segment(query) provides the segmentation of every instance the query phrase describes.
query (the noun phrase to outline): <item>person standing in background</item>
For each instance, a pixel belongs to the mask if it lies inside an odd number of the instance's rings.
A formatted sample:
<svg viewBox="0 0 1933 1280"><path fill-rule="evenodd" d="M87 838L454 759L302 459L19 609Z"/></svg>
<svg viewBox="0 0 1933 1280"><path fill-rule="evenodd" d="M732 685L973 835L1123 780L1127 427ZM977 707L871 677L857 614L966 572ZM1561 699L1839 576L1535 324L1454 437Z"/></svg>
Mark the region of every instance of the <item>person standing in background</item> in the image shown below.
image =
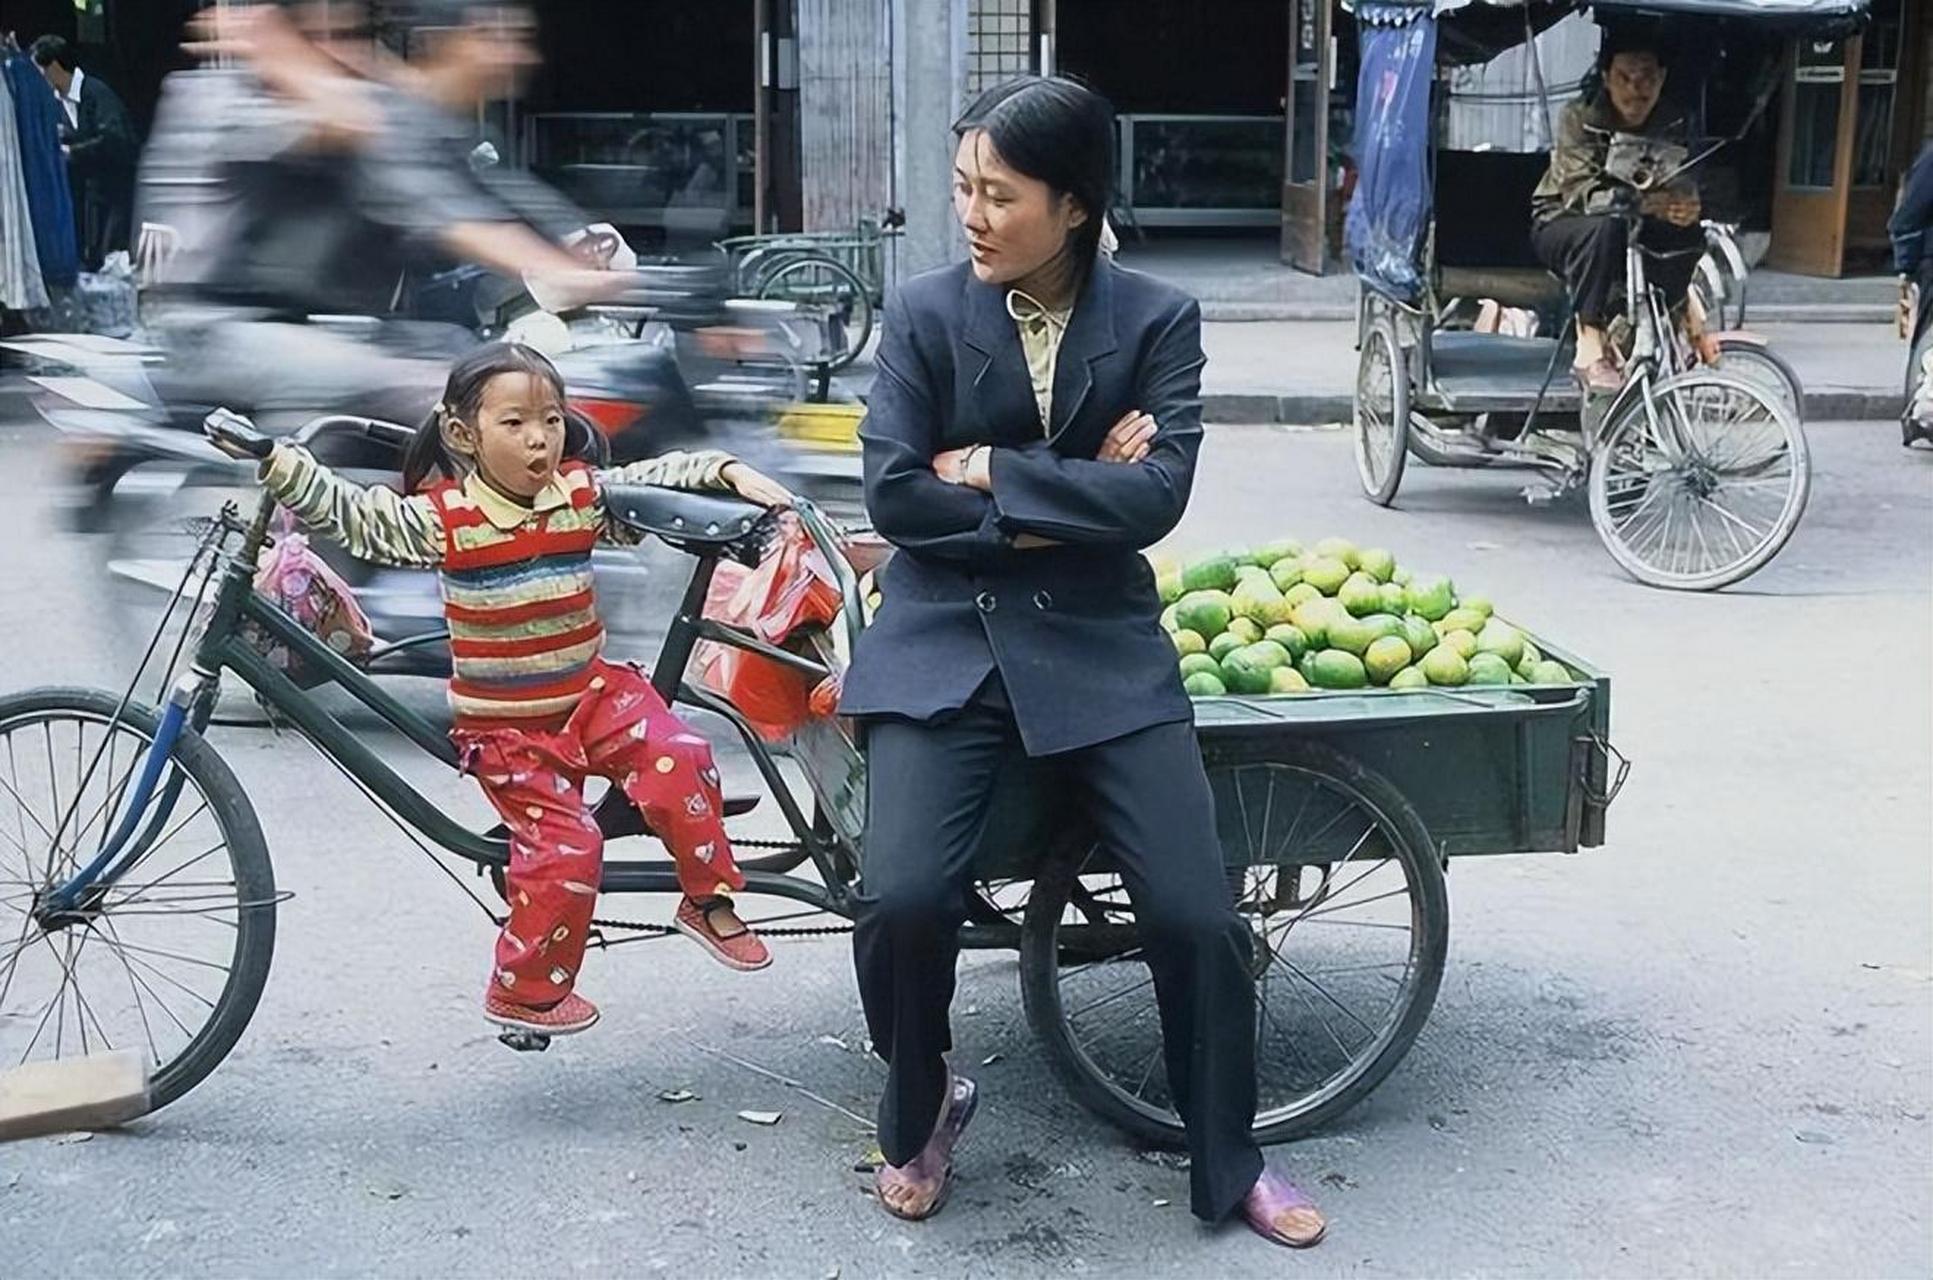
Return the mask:
<svg viewBox="0 0 1933 1280"><path fill-rule="evenodd" d="M1927 370L1933 363L1933 141L1927 142L1902 184L1899 203L1888 225L1896 268L1901 280L1901 334L1910 342L1903 424L1903 443L1909 445L1922 438L1933 440L1933 378Z"/></svg>
<svg viewBox="0 0 1933 1280"><path fill-rule="evenodd" d="M88 76L78 65L70 42L57 35L44 35L34 42L30 56L55 91L65 115L60 129L73 191L81 262L86 269L97 269L111 252L130 249L134 178L139 147L129 115L117 94L97 76Z"/></svg>

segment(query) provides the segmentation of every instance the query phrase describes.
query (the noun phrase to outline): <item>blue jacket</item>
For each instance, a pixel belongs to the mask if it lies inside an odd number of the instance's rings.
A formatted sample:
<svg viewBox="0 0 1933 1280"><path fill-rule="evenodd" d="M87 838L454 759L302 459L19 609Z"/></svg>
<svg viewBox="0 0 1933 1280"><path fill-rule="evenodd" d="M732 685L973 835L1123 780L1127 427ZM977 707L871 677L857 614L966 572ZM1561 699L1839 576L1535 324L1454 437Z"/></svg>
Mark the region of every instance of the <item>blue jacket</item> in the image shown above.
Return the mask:
<svg viewBox="0 0 1933 1280"><path fill-rule="evenodd" d="M76 226L64 155L60 151L59 130L66 117L52 89L25 54L8 58L3 69L12 95L30 218L43 279L48 286L70 286L76 281L79 268Z"/></svg>
<svg viewBox="0 0 1933 1280"><path fill-rule="evenodd" d="M997 666L1028 754L1048 755L1102 742L1152 725L1191 718L1172 643L1159 626L1160 606L1152 572L1140 551L1174 529L1187 505L1201 436L1199 306L1168 284L1100 259L1082 289L1059 349L1049 431L1044 435L1023 349L1002 288L981 283L963 263L909 281L886 305L877 376L862 429L866 499L876 530L898 548L881 575L881 611L859 640L843 686L842 712L928 720L962 707ZM1149 456L1137 465L1094 460L1109 428L1130 408L1151 413L1159 427ZM991 444L992 495L939 480L930 467L935 453L974 444ZM1062 545L1018 550L1013 540L1026 532Z"/></svg>
<svg viewBox="0 0 1933 1280"><path fill-rule="evenodd" d="M1927 274L1933 267L1933 243L1929 243L1929 236L1933 236L1933 143L1927 143L1903 182L1900 202L1888 225L1893 247L1896 272L1903 275Z"/></svg>

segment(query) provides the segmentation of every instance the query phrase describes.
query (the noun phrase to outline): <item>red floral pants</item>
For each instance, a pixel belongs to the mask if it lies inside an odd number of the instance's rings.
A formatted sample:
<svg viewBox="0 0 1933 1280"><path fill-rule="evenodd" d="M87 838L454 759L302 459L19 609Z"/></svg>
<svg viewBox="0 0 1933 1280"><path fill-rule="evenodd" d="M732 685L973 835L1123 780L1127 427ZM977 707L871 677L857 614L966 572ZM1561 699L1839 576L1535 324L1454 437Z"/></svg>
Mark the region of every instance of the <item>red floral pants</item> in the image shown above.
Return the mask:
<svg viewBox="0 0 1933 1280"><path fill-rule="evenodd" d="M511 912L496 945L493 982L519 1004L547 1005L569 993L580 968L600 881L604 839L582 795L586 777L603 777L622 789L671 853L684 894L700 900L744 887L723 826L721 783L707 742L677 718L638 670L597 660L589 688L564 727L553 731L512 728L458 729L453 732L463 770L477 778L510 831L510 860L505 879Z"/></svg>

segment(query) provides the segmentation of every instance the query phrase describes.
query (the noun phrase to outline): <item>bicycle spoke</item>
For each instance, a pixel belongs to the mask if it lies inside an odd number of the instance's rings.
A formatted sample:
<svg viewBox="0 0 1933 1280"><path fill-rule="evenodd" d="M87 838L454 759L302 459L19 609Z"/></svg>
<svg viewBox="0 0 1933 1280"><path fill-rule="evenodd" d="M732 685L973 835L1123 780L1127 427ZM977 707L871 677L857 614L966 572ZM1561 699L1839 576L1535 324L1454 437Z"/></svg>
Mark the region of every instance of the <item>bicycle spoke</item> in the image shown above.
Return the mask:
<svg viewBox="0 0 1933 1280"><path fill-rule="evenodd" d="M154 1062L159 1063L162 1059L153 1031L133 970L126 957L115 947L114 951L129 979L129 988ZM108 934L118 940L118 934L111 921L103 920L98 923L106 926Z"/></svg>
<svg viewBox="0 0 1933 1280"><path fill-rule="evenodd" d="M1334 1008L1352 1021L1373 1039L1377 1032L1334 996L1321 984L1316 982L1291 961L1284 957L1278 957L1280 961L1291 973L1300 978Z"/></svg>
<svg viewBox="0 0 1933 1280"><path fill-rule="evenodd" d="M1306 912L1297 919L1299 923L1332 915L1341 911L1350 910L1394 897L1407 897L1409 893L1407 885L1352 903L1326 907L1322 910Z"/></svg>
<svg viewBox="0 0 1933 1280"><path fill-rule="evenodd" d="M1119 963L1134 959L1142 954L1143 948L1137 947L1117 955L1111 955L1082 965L1074 969L1062 971L1060 982L1064 985L1071 979L1089 971L1100 965Z"/></svg>
<svg viewBox="0 0 1933 1280"><path fill-rule="evenodd" d="M1291 822L1287 834L1271 856L1271 862L1276 861L1293 851L1295 837L1300 828L1301 823L1316 792L1314 787L1304 789L1301 801Z"/></svg>
<svg viewBox="0 0 1933 1280"><path fill-rule="evenodd" d="M1255 860L1255 841L1249 825L1248 810L1242 788L1242 778L1243 770L1236 770L1233 775L1236 804L1242 820L1245 845L1244 850L1251 865Z"/></svg>
<svg viewBox="0 0 1933 1280"><path fill-rule="evenodd" d="M30 914L23 913L22 928L13 945L12 949L1 963L5 964L4 973L0 977L0 1012L4 1012L6 999L10 992L20 957L31 944L35 928L35 922Z"/></svg>
<svg viewBox="0 0 1933 1280"><path fill-rule="evenodd" d="M1622 537L1631 525L1640 516L1647 511L1663 492L1663 487L1654 482L1647 484L1644 498L1627 514L1613 526Z"/></svg>
<svg viewBox="0 0 1933 1280"><path fill-rule="evenodd" d="M192 1042L194 1034L160 995L147 981L134 971L132 966L137 964L176 985L181 985L138 957L123 955L123 962L129 965L129 974L184 1035ZM188 993L202 999L195 992ZM157 1052L156 1061L162 1060Z"/></svg>
<svg viewBox="0 0 1933 1280"><path fill-rule="evenodd" d="M1340 976L1381 971L1385 969L1409 969L1410 961L1403 961L1390 961L1352 966L1338 969L1310 969L1305 971L1311 976Z"/></svg>
<svg viewBox="0 0 1933 1280"><path fill-rule="evenodd" d="M1162 1047L1158 1041L1156 1046L1149 1054L1139 1083L1135 1091L1135 1096L1139 1098L1145 1098L1145 1091L1152 1079L1154 1068L1159 1063Z"/></svg>
<svg viewBox="0 0 1933 1280"><path fill-rule="evenodd" d="M59 820L63 814L54 755L50 721L42 721L43 737L46 743L48 767L48 782L53 802L51 814ZM47 877L50 883L59 849L59 836L54 832L48 832L50 844L48 852Z"/></svg>
<svg viewBox="0 0 1933 1280"><path fill-rule="evenodd" d="M17 789L17 778L14 783L0 782L0 788L5 788L14 800L18 811L31 820L47 839L51 850L54 837L52 831L39 817L37 812L27 804L24 798ZM17 846L27 852L24 844ZM27 855L32 858L30 851Z"/></svg>
<svg viewBox="0 0 1933 1280"><path fill-rule="evenodd" d="M1706 497L1700 496L1697 501L1712 510L1732 524L1743 529L1753 537L1755 546L1769 530L1761 531L1734 514L1721 505Z"/></svg>
<svg viewBox="0 0 1933 1280"><path fill-rule="evenodd" d="M119 870L118 874L123 876L149 861L155 852L169 843L197 817L208 810L208 802L204 797L193 811L177 823L173 829L144 848L131 864ZM227 847L225 837L222 842L178 868L177 872L215 851ZM149 884L159 883L163 876Z"/></svg>
<svg viewBox="0 0 1933 1280"><path fill-rule="evenodd" d="M1096 1000L1077 1010L1070 1012L1067 1016L1070 1023L1075 1019L1142 989L1153 983L1153 976L1151 971L1149 976L1129 986Z"/></svg>
<svg viewBox="0 0 1933 1280"><path fill-rule="evenodd" d="M218 852L225 850L228 846L224 839L163 875L127 890L130 895L142 894L166 882L174 876ZM137 860L135 865L139 865L146 860L146 852L143 857Z"/></svg>
<svg viewBox="0 0 1933 1280"><path fill-rule="evenodd" d="M1310 902L1297 918L1306 918L1311 915L1327 914L1327 912L1314 911L1313 908L1327 904L1332 898L1339 897L1372 875L1390 865L1387 859L1374 862L1369 868L1341 887L1333 890L1326 889Z"/></svg>
<svg viewBox="0 0 1933 1280"><path fill-rule="evenodd" d="M151 956L214 970L225 975L229 972L229 966L196 957L152 947L117 941L116 945L133 954Z"/></svg>
<svg viewBox="0 0 1933 1280"><path fill-rule="evenodd" d="M1289 988L1293 996L1303 1004L1342 1054L1346 1062L1353 1057L1351 1052L1338 1036L1327 1020L1296 984L1290 983ZM1270 963L1288 963L1279 953L1272 956Z"/></svg>
<svg viewBox="0 0 1933 1280"><path fill-rule="evenodd" d="M1097 1023L1090 1024L1083 1033L1092 1041L1098 1043L1103 1037L1104 1032L1136 1021L1147 1012L1146 1006L1130 1004L1118 1008L1107 1018Z"/></svg>

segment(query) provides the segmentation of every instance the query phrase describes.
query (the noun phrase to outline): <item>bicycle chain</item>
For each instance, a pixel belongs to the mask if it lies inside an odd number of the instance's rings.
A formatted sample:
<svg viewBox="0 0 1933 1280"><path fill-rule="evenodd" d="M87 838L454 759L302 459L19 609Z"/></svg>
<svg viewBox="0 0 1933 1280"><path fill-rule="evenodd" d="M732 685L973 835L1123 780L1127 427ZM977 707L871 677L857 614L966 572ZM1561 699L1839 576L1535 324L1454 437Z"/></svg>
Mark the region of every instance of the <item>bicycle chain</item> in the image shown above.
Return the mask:
<svg viewBox="0 0 1933 1280"><path fill-rule="evenodd" d="M838 925L759 928L758 935L762 938L799 938L843 935L853 931L853 923L847 922ZM678 933L675 928L653 922L634 922L611 918L592 918L592 927L620 930L657 937L667 937ZM795 851L800 847L793 841L751 839L734 837L731 842L735 848Z"/></svg>

